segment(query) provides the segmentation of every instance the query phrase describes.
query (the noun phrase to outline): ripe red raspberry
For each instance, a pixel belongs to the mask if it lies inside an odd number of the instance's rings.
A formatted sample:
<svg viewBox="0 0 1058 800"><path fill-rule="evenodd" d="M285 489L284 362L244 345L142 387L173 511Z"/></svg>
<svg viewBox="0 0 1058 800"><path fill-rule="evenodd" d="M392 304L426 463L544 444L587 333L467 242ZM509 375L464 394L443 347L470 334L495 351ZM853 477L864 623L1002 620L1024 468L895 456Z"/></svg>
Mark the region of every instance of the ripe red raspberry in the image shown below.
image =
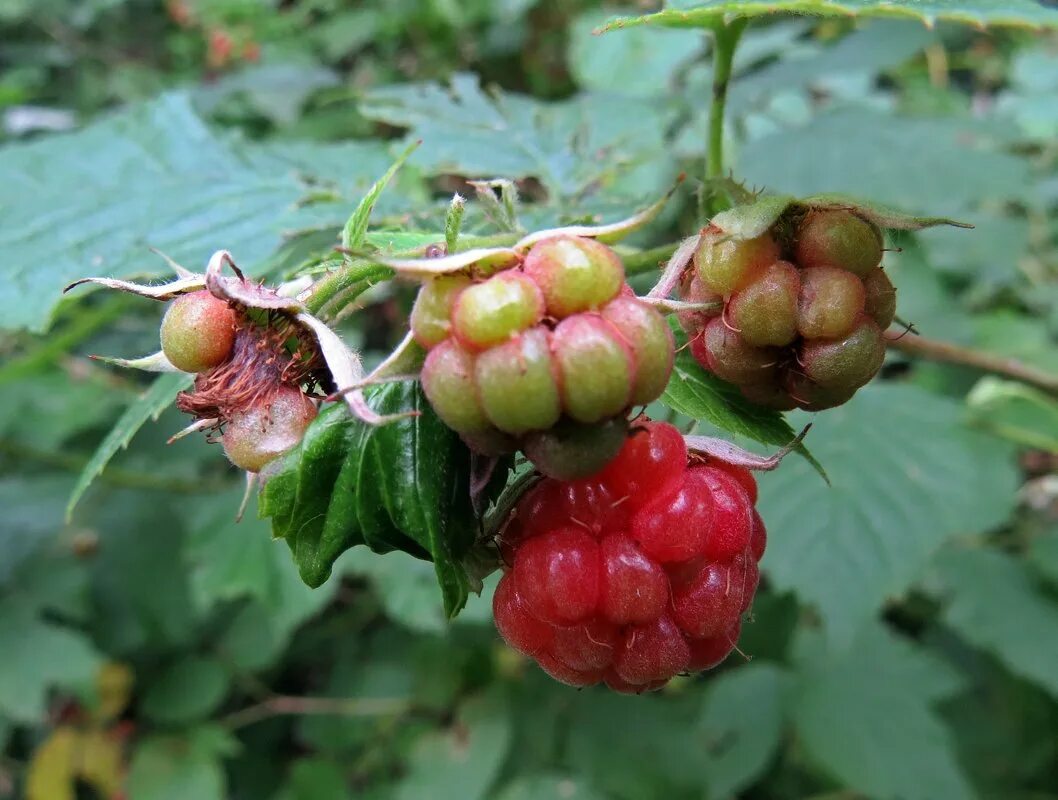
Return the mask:
<svg viewBox="0 0 1058 800"><path fill-rule="evenodd" d="M710 668L721 662L736 645L743 614L749 609L760 577L757 565L766 544L765 528L754 508L756 482L745 468L710 459L690 458L678 430L665 423L639 422L612 463L595 478L569 482L546 478L531 489L516 506L497 540L507 567L495 594L494 613L499 634L515 649L533 659L553 678L578 688L603 682L617 692L638 693L659 688L676 674Z"/></svg>
<svg viewBox="0 0 1058 800"><path fill-rule="evenodd" d="M816 411L843 404L880 370L885 355L884 329L895 319L895 290L879 264L882 256L882 233L873 223L848 209L794 209L779 219L768 233L752 239L737 239L712 225L702 232L692 266L685 271L680 282L681 298L690 303L723 306L716 314L711 308L681 312L680 321L689 337L691 353L700 364L720 378L736 385L750 402L786 411L796 407Z"/></svg>

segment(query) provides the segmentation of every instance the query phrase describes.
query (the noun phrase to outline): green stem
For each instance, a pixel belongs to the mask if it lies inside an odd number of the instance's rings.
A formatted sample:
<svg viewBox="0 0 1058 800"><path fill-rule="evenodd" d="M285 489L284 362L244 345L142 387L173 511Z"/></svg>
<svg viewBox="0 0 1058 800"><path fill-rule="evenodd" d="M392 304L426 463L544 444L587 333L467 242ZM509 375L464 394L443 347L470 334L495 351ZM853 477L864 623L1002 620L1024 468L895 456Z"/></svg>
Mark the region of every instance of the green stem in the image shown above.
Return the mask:
<svg viewBox="0 0 1058 800"><path fill-rule="evenodd" d="M706 179L722 177L725 167L724 163L723 142L725 108L734 54L741 36L748 22L746 19L737 19L714 30L712 99L710 108L706 173Z"/></svg>

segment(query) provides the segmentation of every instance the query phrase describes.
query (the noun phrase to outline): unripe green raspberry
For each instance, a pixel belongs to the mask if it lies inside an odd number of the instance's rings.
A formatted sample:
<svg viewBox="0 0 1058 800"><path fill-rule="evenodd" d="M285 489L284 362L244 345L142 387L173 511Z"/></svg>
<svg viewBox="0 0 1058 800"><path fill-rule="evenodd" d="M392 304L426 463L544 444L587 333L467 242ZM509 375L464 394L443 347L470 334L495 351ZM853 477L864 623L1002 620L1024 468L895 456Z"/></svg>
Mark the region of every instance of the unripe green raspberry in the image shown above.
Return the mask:
<svg viewBox="0 0 1058 800"><path fill-rule="evenodd" d="M257 472L274 459L296 446L301 440L306 429L318 413L314 402L298 389L282 385L269 400L243 411L233 414L225 427L221 440L226 454L233 464L249 472Z"/></svg>
<svg viewBox="0 0 1058 800"><path fill-rule="evenodd" d="M530 434L526 437L523 447L525 453L537 470L548 477L560 480L576 480L591 477L604 469L620 451L626 441L628 425L624 417L619 417L592 424L580 424L565 419L549 430Z"/></svg>
<svg viewBox="0 0 1058 800"><path fill-rule="evenodd" d="M566 318L554 329L551 345L560 378L561 393L565 412L578 422L591 423L616 415L629 405L635 373L635 365L631 351L616 328L599 315L585 313Z"/></svg>
<svg viewBox="0 0 1058 800"><path fill-rule="evenodd" d="M419 344L428 349L437 345L449 337L451 330L450 320L455 300L459 293L471 284L471 278L460 275L436 277L423 285L416 298L410 317L410 328L415 339Z"/></svg>
<svg viewBox="0 0 1058 800"><path fill-rule="evenodd" d="M702 235L694 257L694 264L703 286L706 290L726 297L746 286L765 268L780 258L779 247L768 232L754 239L742 240L725 238L722 233L705 231Z"/></svg>
<svg viewBox="0 0 1058 800"><path fill-rule="evenodd" d="M849 333L864 310L865 290L863 282L851 272L831 267L813 267L802 271L798 308L798 330L806 338L840 338Z"/></svg>
<svg viewBox="0 0 1058 800"><path fill-rule="evenodd" d="M169 307L161 323L160 334L162 351L171 364L182 371L196 373L205 371L221 364L230 356L234 344L236 318L235 313L226 302L215 297L205 289L177 297Z"/></svg>
<svg viewBox="0 0 1058 800"><path fill-rule="evenodd" d="M427 398L437 414L449 427L460 433L476 433L488 430L492 427L479 402L474 381L475 356L453 339L448 339L431 350L427 356L421 372L422 387Z"/></svg>
<svg viewBox="0 0 1058 800"><path fill-rule="evenodd" d="M829 266L847 270L859 276L864 276L879 265L883 251L883 240L880 230L873 224L849 211L843 210L810 211L802 222L797 234L796 261L801 268Z"/></svg>
<svg viewBox="0 0 1058 800"><path fill-rule="evenodd" d="M456 298L452 314L453 332L463 345L473 350L482 350L507 341L510 337L535 325L542 319L544 312L544 299L535 282L520 272L509 270L498 274L481 283L468 286Z"/></svg>
<svg viewBox="0 0 1058 800"><path fill-rule="evenodd" d="M523 267L524 272L536 282L544 296L548 314L559 319L587 310L596 310L617 296L624 282L624 268L617 254L607 246L592 239L563 235L543 240L533 246L526 257Z"/></svg>
<svg viewBox="0 0 1058 800"><path fill-rule="evenodd" d="M753 385L766 386L774 383L781 352L774 348L762 348L749 345L739 333L730 329L721 318L716 318L705 327L700 336L691 343L692 353L699 362L704 364L719 378L741 386Z"/></svg>
<svg viewBox="0 0 1058 800"><path fill-rule="evenodd" d="M895 316L896 308L896 290L886 274L882 268L877 268L867 273L863 279L866 294L865 305L865 312L874 319L883 331L891 325Z"/></svg>
<svg viewBox="0 0 1058 800"><path fill-rule="evenodd" d="M797 406L808 411L821 411L842 405L852 398L856 390L825 388L815 383L805 375L791 371L786 375L786 390L789 395L796 399Z"/></svg>
<svg viewBox="0 0 1058 800"><path fill-rule="evenodd" d="M635 370L630 405L643 405L651 402L661 395L668 383L674 363L675 345L673 334L663 316L653 308L633 297L618 297L602 308L602 315L621 335L625 343L632 351Z"/></svg>
<svg viewBox="0 0 1058 800"><path fill-rule="evenodd" d="M557 423L561 413L561 408L557 377L557 367L552 358L547 330L542 327L535 327L502 344L481 353L476 359L474 375L480 401L487 417L499 430L513 434L546 429Z"/></svg>
<svg viewBox="0 0 1058 800"><path fill-rule="evenodd" d="M797 269L789 262L777 261L764 269L758 277L733 296L726 311L728 320L740 332L747 343L754 346L783 346L792 343L797 336L798 304L800 277Z"/></svg>
<svg viewBox="0 0 1058 800"><path fill-rule="evenodd" d="M849 392L864 385L878 372L884 360L886 346L883 333L873 319L863 316L849 335L839 340L807 340L802 346L799 359L804 368L805 376L822 389Z"/></svg>

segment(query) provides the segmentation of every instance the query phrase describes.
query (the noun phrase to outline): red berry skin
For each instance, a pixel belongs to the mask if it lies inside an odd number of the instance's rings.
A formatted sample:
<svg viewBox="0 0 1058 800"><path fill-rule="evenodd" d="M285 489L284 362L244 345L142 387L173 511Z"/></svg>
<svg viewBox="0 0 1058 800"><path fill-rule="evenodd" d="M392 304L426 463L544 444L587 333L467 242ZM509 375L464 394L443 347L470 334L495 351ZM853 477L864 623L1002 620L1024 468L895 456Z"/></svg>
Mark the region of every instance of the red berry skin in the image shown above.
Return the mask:
<svg viewBox="0 0 1058 800"><path fill-rule="evenodd" d="M685 561L702 554L705 549L713 523L713 501L710 484L702 477L699 471L692 471L686 474L682 485L671 495L659 495L638 510L631 520L631 534L648 557L661 563Z"/></svg>
<svg viewBox="0 0 1058 800"><path fill-rule="evenodd" d="M690 650L679 629L670 617L663 615L654 621L627 629L622 647L618 650L613 663L615 674L629 684L640 685L669 679L685 670L690 660Z"/></svg>
<svg viewBox="0 0 1058 800"><path fill-rule="evenodd" d="M532 657L549 651L552 645L554 628L530 615L522 603L517 593L512 575L508 572L501 579L496 589L493 600L494 617L497 628L509 646L523 654Z"/></svg>
<svg viewBox="0 0 1058 800"><path fill-rule="evenodd" d="M625 681L617 675L615 671L611 670L606 673L604 680L606 685L611 690L623 694L631 694L638 695L657 690L665 685L669 681L665 680L654 681L644 684L632 684Z"/></svg>
<svg viewBox="0 0 1058 800"><path fill-rule="evenodd" d="M600 541L601 563L601 580L599 606L601 613L611 622L619 624L645 623L660 616L669 603L669 588L667 576L658 563L645 556L633 539L622 533L612 533Z"/></svg>
<svg viewBox="0 0 1058 800"><path fill-rule="evenodd" d="M759 562L765 553L767 541L767 534L765 525L759 513L754 508L753 515L753 527L750 539L750 551L755 561Z"/></svg>
<svg viewBox="0 0 1058 800"><path fill-rule="evenodd" d="M744 565L713 563L705 563L693 580L673 591L673 618L679 627L691 638L699 639L720 635L736 620L741 612L746 584L746 569Z"/></svg>
<svg viewBox="0 0 1058 800"><path fill-rule="evenodd" d="M729 629L715 637L693 640L689 641L690 658L687 667L689 671L695 672L709 670L723 662L736 646L741 630L741 621L736 621Z"/></svg>
<svg viewBox="0 0 1058 800"><path fill-rule="evenodd" d="M635 510L655 496L673 489L681 483L687 460L687 450L683 437L675 427L667 423L653 422L635 424L624 446L616 457L598 477L603 484L609 487L618 499L627 498L624 503L629 512Z"/></svg>
<svg viewBox="0 0 1058 800"><path fill-rule="evenodd" d="M710 466L692 468L691 473L708 486L712 501L712 519L710 531L703 549L705 557L712 561L727 562L746 550L749 545L753 526L752 503L747 492L736 479L726 472Z"/></svg>
<svg viewBox="0 0 1058 800"><path fill-rule="evenodd" d="M552 332L551 347L560 378L560 387L564 411L578 422L591 423L614 416L628 407L630 403L635 375L635 364L632 351L616 328L599 315L583 313L564 319Z"/></svg>
<svg viewBox="0 0 1058 800"><path fill-rule="evenodd" d="M176 368L186 372L198 373L216 367L228 359L234 347L236 315L226 301L216 298L205 289L177 297L169 307L162 321L160 331L161 347L166 357Z"/></svg>
<svg viewBox="0 0 1058 800"><path fill-rule="evenodd" d="M752 504L756 504L758 497L758 488L756 480L747 468L716 459L712 459L708 461L708 466L726 473L735 479L746 491Z"/></svg>
<svg viewBox="0 0 1058 800"><path fill-rule="evenodd" d="M558 320L580 312L598 309L619 295L624 283L624 268L617 254L607 246L592 239L563 235L540 241L531 248L523 264L523 270L540 288L546 303L547 313Z"/></svg>
<svg viewBox="0 0 1058 800"><path fill-rule="evenodd" d="M604 677L604 671L600 670L590 671L579 671L569 667L549 653L542 653L535 657L540 668L552 678L567 685L577 688L586 688L600 683Z"/></svg>
<svg viewBox="0 0 1058 800"><path fill-rule="evenodd" d="M740 615L746 613L751 607L759 584L760 576L759 566L755 560L750 559L745 562L745 577L743 585L742 598L742 603L740 607Z"/></svg>
<svg viewBox="0 0 1058 800"><path fill-rule="evenodd" d="M555 658L570 668L584 672L606 669L613 659L616 648L621 641L621 635L619 627L602 619L594 618L583 624L570 627L554 627L554 638L551 653Z"/></svg>
<svg viewBox="0 0 1058 800"><path fill-rule="evenodd" d="M595 539L588 533L579 528L567 527L526 539L517 550L514 563L515 584L519 595L530 613L539 619L556 625L567 626L582 622L595 612L598 604L600 568L599 548Z"/></svg>
<svg viewBox="0 0 1058 800"><path fill-rule="evenodd" d="M782 351L772 347L759 347L751 345L722 318L718 317L706 324L701 331L700 335L691 340L691 352L697 361L720 378L735 384L752 386L768 384L774 381Z"/></svg>

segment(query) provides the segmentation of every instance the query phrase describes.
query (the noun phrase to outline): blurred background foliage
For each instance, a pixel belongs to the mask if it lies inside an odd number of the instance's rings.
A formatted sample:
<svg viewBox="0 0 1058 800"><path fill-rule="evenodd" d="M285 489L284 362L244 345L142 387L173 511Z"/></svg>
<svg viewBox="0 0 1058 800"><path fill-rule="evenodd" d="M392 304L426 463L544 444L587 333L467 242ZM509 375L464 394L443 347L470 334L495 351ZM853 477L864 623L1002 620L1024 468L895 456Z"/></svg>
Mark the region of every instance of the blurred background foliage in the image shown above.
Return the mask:
<svg viewBox="0 0 1058 800"><path fill-rule="evenodd" d="M295 800L358 798L501 800L693 798L1058 798L1058 403L1044 391L967 368L891 355L882 380L818 419L808 442L833 479L830 489L799 461L761 478L762 510L771 534L762 587L736 656L714 673L675 682L659 695L631 698L558 686L501 645L491 626L489 586L452 625L444 622L432 567L407 556L348 552L325 587L302 586L287 551L253 515L235 525L242 480L214 448L192 438L165 445L182 420L168 409L115 458L67 521L63 513L78 473L145 382L87 359L90 352L133 356L156 349L159 308L111 295L60 301L61 285L82 274L163 275L152 246L195 269L222 246L259 277L283 278L325 252L357 199L410 138L424 142L375 210L380 229L436 231L452 191L474 194L466 179L502 177L518 181L525 227L618 217L663 192L681 171L700 174L711 72L701 32L644 27L592 36L608 16L645 10L579 0L0 0L0 529L0 797ZM753 186L795 193L839 191L976 223L976 231L938 230L898 239L886 262L900 293L900 313L926 335L1058 373L1058 38L1034 31L783 17L751 25L737 57L727 131L734 175ZM403 286L376 289L342 327L347 339L376 360L400 337L410 298ZM696 225L693 179L638 244L670 242ZM467 214L470 231L496 230L478 204Z"/></svg>

